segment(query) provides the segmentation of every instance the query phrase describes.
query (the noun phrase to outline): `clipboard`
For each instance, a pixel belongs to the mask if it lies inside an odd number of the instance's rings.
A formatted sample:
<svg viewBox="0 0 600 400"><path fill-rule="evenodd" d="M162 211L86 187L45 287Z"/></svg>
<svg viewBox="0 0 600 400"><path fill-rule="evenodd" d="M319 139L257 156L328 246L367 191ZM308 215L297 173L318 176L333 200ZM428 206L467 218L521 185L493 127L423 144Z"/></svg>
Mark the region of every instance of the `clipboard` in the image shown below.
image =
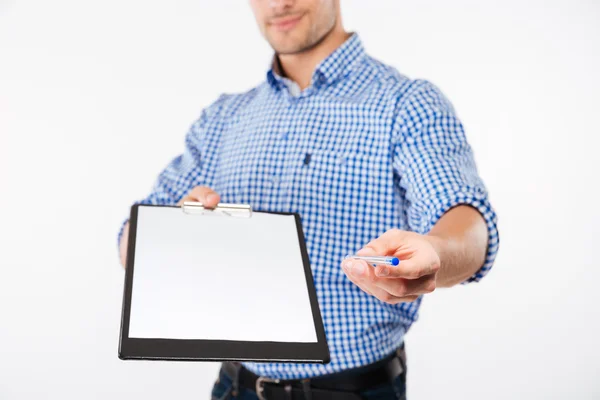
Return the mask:
<svg viewBox="0 0 600 400"><path fill-rule="evenodd" d="M123 360L224 361L286 362L295 363L330 363L330 357L299 213L255 211L248 205L221 203L211 210L196 202L185 202L182 207L134 204L131 210L118 355Z"/></svg>

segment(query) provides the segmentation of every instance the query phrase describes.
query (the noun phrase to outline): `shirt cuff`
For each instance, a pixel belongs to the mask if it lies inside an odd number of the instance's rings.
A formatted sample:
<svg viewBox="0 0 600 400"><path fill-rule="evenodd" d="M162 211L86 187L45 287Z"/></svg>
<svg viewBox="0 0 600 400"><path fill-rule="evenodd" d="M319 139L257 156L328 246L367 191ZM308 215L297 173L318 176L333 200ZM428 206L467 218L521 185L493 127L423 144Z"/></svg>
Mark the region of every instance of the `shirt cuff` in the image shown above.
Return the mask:
<svg viewBox="0 0 600 400"><path fill-rule="evenodd" d="M430 231L437 222L447 211L456 206L461 205L468 205L478 210L484 219L488 230L488 244L484 263L480 269L473 275L460 284L466 284L472 282L478 282L491 270L498 252L499 246L499 235L497 225L497 216L489 201L485 191L477 188L468 188L461 190L444 194L438 197L431 199L422 205L423 213L416 229L419 233L425 234Z"/></svg>

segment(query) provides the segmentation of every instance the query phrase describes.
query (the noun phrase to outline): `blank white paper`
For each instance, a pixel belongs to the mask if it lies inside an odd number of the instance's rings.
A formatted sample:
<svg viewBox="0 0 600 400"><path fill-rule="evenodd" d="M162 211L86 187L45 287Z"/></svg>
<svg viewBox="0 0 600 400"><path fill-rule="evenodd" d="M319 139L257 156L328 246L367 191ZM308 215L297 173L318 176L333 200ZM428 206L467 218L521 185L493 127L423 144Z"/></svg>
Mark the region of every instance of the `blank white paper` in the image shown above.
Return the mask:
<svg viewBox="0 0 600 400"><path fill-rule="evenodd" d="M253 212L252 218L240 218L217 215L187 215L180 208L139 206L138 213L129 333L132 338L204 339L221 340L292 342L317 342L316 334L294 216Z"/></svg>

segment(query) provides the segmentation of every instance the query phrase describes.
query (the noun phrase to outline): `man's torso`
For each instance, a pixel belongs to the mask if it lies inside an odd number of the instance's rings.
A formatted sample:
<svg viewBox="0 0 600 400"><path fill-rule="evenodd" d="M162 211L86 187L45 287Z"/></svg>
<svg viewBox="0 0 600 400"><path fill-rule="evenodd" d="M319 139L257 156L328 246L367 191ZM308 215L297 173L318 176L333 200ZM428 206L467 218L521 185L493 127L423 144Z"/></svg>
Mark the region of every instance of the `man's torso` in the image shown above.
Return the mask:
<svg viewBox="0 0 600 400"><path fill-rule="evenodd" d="M390 228L408 229L405 200L392 165L391 131L394 114L403 92L409 92L414 84L390 68L365 55L360 44L351 40L341 48L353 56L343 64L325 66L335 68L334 72L326 70L320 80L319 70L313 77L313 85L298 97L292 97L280 78L270 77L265 83L242 95L223 96L214 112L220 115L209 118L202 139L202 182L220 194L222 202L250 204L256 210L296 212L300 215L332 360L329 365L272 363L245 363L246 367L258 374L281 378L296 378L325 374L370 363L390 353L400 345L407 330L415 319L420 301L393 305L382 302L364 292L347 279L340 267L341 260Z"/></svg>

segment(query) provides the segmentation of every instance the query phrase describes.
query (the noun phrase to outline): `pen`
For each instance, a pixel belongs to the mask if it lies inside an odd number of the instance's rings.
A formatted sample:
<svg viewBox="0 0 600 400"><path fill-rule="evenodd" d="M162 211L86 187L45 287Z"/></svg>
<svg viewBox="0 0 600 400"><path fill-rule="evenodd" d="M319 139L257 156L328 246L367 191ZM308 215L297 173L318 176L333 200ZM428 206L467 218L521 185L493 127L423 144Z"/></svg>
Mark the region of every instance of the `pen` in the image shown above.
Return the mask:
<svg viewBox="0 0 600 400"><path fill-rule="evenodd" d="M387 265L394 266L398 265L400 261L397 257L389 256L364 256L352 255L348 255L344 258L351 258L363 260L370 264L374 266L379 265Z"/></svg>

